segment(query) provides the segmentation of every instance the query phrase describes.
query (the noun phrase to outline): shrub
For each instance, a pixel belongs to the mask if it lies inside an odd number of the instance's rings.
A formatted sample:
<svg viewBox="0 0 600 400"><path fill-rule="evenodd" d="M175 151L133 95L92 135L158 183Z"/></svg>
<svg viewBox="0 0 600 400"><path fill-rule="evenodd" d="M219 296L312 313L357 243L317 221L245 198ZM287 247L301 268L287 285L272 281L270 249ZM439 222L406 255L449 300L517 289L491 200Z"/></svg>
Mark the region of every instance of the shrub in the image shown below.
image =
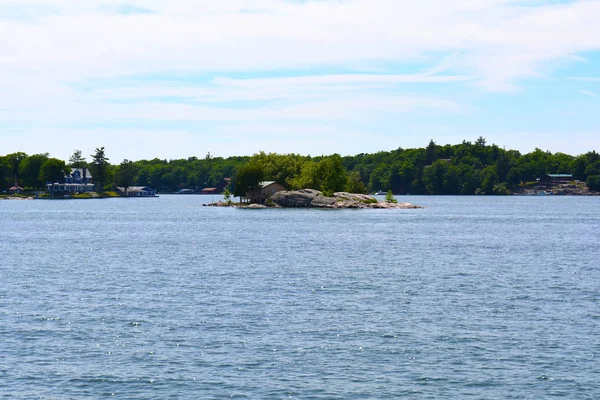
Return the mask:
<svg viewBox="0 0 600 400"><path fill-rule="evenodd" d="M377 203L378 201L377 199L373 198L368 198L370 199L359 200L363 203L370 204Z"/></svg>
<svg viewBox="0 0 600 400"><path fill-rule="evenodd" d="M397 201L394 196L391 190L388 190L388 191L385 198L385 202L392 203L397 203Z"/></svg>
<svg viewBox="0 0 600 400"><path fill-rule="evenodd" d="M600 191L600 175L589 175L587 179L586 183L589 189L595 191Z"/></svg>

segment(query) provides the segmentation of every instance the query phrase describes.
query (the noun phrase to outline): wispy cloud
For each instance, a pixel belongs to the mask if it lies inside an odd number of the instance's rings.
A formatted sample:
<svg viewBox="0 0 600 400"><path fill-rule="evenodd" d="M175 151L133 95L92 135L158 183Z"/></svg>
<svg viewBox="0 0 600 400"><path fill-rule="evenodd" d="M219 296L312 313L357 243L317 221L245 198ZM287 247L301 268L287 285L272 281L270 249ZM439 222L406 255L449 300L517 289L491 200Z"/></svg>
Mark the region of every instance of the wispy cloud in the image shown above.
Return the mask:
<svg viewBox="0 0 600 400"><path fill-rule="evenodd" d="M63 0L4 0L3 4L37 17L37 24L23 24L17 20L3 26L4 37L20 37L19 51L6 44L0 44L0 66L8 62L30 68L32 61L43 70L53 70L60 78L76 80L169 70L181 72L271 70L286 68L300 69L335 65L351 68L384 62L401 63L416 62L435 53L453 54L452 65L464 75L474 76L485 89L498 90L517 84L519 80L542 73L544 63L583 52L600 49L600 28L596 22L600 14L600 2L582 1L545 5L535 1L520 2L480 0L436 1L432 4L414 0L363 0L304 2L289 2L273 0L231 0L227 2L176 0L165 2L153 1L108 2ZM101 11L105 7L134 11L125 16L107 15ZM41 16L33 12L38 6L57 10L56 14ZM154 10L154 14L139 13L140 10Z"/></svg>
<svg viewBox="0 0 600 400"><path fill-rule="evenodd" d="M582 94L583 94L587 96L596 97L598 97L598 94L595 93L587 90L577 90Z"/></svg>
<svg viewBox="0 0 600 400"><path fill-rule="evenodd" d="M575 81L594 82L600 82L600 77L571 77L568 79Z"/></svg>
<svg viewBox="0 0 600 400"><path fill-rule="evenodd" d="M143 135L142 122L185 124L181 140L200 123L235 125L241 136L245 125L257 127L326 126L364 136L356 142L369 142L370 125L390 134L412 119L412 133L431 128L426 123L448 117L443 129L461 131L466 114L475 119L474 110L487 100L492 108L510 98L503 106L519 108L518 97L527 95L530 83L565 81L563 76L573 76L572 81L600 82L590 71L568 70L578 64L596 65L592 56L600 50L600 1L484 0L343 0L293 1L281 0L85 0L0 0L0 69L0 119L26 132L33 126L43 132L54 126L64 126L67 133L75 124L99 125L111 120L121 125L106 132L135 132L136 139ZM538 96L527 107L549 100L557 96ZM563 90L577 97L578 93L570 87ZM580 94L591 96L595 92L582 90Z"/></svg>

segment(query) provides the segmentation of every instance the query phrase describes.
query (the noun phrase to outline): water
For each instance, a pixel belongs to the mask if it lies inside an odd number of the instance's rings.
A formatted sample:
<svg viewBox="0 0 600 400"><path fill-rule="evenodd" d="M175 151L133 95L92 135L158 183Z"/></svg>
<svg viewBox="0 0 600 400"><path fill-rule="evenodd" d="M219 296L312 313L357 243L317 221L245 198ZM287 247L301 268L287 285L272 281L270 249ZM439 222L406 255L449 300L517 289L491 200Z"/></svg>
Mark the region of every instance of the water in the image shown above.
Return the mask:
<svg viewBox="0 0 600 400"><path fill-rule="evenodd" d="M296 399L437 398L537 399L551 398L600 399L600 232L600 198L552 197L407 197L410 201L428 207L421 210L247 210L201 207L210 196L165 196L155 199L131 199L0 202L0 398L76 399L113 397L130 399L201 398Z"/></svg>

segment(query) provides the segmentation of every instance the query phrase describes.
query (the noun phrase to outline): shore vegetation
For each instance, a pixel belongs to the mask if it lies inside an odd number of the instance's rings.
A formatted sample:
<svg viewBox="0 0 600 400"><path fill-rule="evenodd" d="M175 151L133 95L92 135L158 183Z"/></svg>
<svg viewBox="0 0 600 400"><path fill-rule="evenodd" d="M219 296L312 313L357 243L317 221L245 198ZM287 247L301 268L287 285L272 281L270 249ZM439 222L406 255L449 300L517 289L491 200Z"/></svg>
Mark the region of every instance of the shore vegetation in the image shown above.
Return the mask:
<svg viewBox="0 0 600 400"><path fill-rule="evenodd" d="M76 167L90 169L99 193L112 190L116 187L148 186L162 193L175 193L183 189L198 193L207 188L227 188L231 194L239 196L257 188L261 181L276 181L289 189L312 188L329 195L336 192L370 193L391 191L393 195L412 194L457 195L502 195L525 192L542 184L549 174L568 174L572 179L564 184L576 190L600 190L600 155L595 150L575 156L559 152L553 153L538 148L525 154L490 144L481 136L475 142L467 141L457 144L440 145L432 140L423 148L398 148L394 150L345 156L337 154L316 156L259 152L251 156L215 157L208 153L204 158L192 157L174 160L158 159L131 161L126 160L116 165L110 164L104 147L98 147L88 163L77 149L67 162L51 158L48 153L30 155L20 152L0 156L0 193L7 195L12 187L20 186L27 192L44 191L48 182L60 182L65 170Z"/></svg>

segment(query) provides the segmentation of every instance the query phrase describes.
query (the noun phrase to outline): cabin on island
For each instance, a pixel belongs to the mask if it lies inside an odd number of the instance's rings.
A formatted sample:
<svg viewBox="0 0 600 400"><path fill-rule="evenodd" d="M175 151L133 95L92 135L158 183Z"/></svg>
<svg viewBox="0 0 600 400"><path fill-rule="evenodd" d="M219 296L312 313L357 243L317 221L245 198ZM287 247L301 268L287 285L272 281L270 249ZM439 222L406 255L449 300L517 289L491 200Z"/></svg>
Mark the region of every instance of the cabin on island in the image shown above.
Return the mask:
<svg viewBox="0 0 600 400"><path fill-rule="evenodd" d="M10 188L9 191L12 194L21 194L24 192L24 188L19 186L20 185L16 184Z"/></svg>
<svg viewBox="0 0 600 400"><path fill-rule="evenodd" d="M541 181L545 183L556 184L562 184L572 182L574 179L572 174L547 174Z"/></svg>
<svg viewBox="0 0 600 400"><path fill-rule="evenodd" d="M231 178L224 178L220 179L216 186L217 187L208 187L201 190L201 194L211 194L211 195L223 193L231 183Z"/></svg>
<svg viewBox="0 0 600 400"><path fill-rule="evenodd" d="M64 183L47 183L47 192L59 192L78 193L91 192L95 191L95 186L92 182L92 176L87 168L73 168L69 174L65 174Z"/></svg>
<svg viewBox="0 0 600 400"><path fill-rule="evenodd" d="M280 184L275 181L264 181L260 182L258 188L246 193L245 197L254 203L263 204L265 201L267 199L273 195L278 192L287 190L284 186Z"/></svg>
<svg viewBox="0 0 600 400"><path fill-rule="evenodd" d="M211 188L205 188L201 190L201 194L219 194L223 191L219 188L213 187Z"/></svg>
<svg viewBox="0 0 600 400"><path fill-rule="evenodd" d="M132 186L125 189L125 187L115 187L115 191L120 194L129 197L155 197L157 192L153 189L145 186Z"/></svg>

